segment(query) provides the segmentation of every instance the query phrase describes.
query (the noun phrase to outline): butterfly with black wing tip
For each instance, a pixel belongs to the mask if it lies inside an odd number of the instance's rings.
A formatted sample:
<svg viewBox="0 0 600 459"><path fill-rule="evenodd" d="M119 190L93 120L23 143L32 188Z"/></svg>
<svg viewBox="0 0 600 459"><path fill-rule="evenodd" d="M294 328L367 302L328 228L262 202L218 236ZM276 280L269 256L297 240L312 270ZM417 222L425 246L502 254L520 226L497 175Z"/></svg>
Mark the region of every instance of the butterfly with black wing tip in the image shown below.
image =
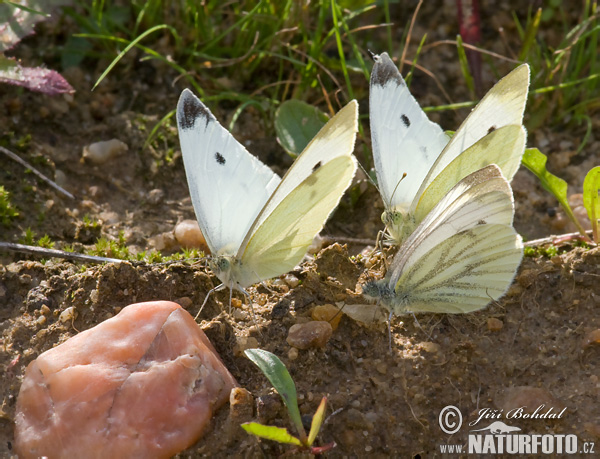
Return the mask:
<svg viewBox="0 0 600 459"><path fill-rule="evenodd" d="M376 56L370 83L370 124L374 161L379 190L383 199L385 210L382 216L390 242L394 245L400 245L412 232L444 195L464 177L490 164L497 164L510 182L519 167L525 146L526 132L522 124L529 83L529 68L526 63L518 67L496 84L477 105L450 139L437 124L430 121L410 92L398 69L386 53Z"/></svg>
<svg viewBox="0 0 600 459"><path fill-rule="evenodd" d="M248 286L287 272L297 265L350 184L356 170L356 161L352 154L357 131L358 104L354 100L339 111L319 132L298 157L282 179L246 150L216 119L206 106L187 88L181 94L176 111L181 147L191 198L199 225L213 256L209 265L222 283L207 294L204 304L212 291L228 288L243 291Z"/></svg>
<svg viewBox="0 0 600 459"><path fill-rule="evenodd" d="M393 315L421 312L448 313L467 313L481 309L504 294L512 282L523 255L522 239L512 226L514 206L511 188L498 166L491 165L470 174L453 187L434 207L402 245L395 257L384 279L368 282L362 286L363 296L377 300L376 304L347 306L342 310L357 321L369 323L375 319L380 320L383 316L377 312L381 306L389 312L388 324Z"/></svg>

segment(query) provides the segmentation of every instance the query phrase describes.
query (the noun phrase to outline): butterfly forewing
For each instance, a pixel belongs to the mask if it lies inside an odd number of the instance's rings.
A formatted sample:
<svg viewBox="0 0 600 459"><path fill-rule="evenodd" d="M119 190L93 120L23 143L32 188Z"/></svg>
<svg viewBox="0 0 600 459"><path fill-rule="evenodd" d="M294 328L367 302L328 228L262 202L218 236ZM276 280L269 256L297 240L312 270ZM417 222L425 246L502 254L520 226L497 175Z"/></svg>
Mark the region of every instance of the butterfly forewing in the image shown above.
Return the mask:
<svg viewBox="0 0 600 459"><path fill-rule="evenodd" d="M527 98L529 83L529 68L528 64L523 64L501 79L483 98L461 125L429 171L416 196L421 195L426 187L460 154L489 133L504 126L513 125L522 125L524 111ZM508 181L512 180L512 176L507 176Z"/></svg>
<svg viewBox="0 0 600 459"><path fill-rule="evenodd" d="M354 99L338 112L318 133L297 158L286 174L277 188L273 193L252 226L240 248L238 257L241 258L250 240L253 236L269 217L282 203L290 193L297 188L308 178L329 162L339 157L349 157L353 151L358 125L358 104ZM337 198L338 203L342 192ZM332 187L337 186L331 182ZM320 222L321 227L324 222ZM328 182L327 178L323 179ZM328 215L332 209L324 217Z"/></svg>
<svg viewBox="0 0 600 459"><path fill-rule="evenodd" d="M485 136L457 157L433 180L420 197L414 213L416 222L421 222L437 203L440 196L444 196L454 185L468 175L492 163L499 167L504 177L513 177L519 167L525 146L525 129L519 125L509 125L501 128Z"/></svg>
<svg viewBox="0 0 600 459"><path fill-rule="evenodd" d="M199 224L213 255L235 255L255 219L279 183L280 178L242 146L216 119L204 104L186 88L181 94L177 108L177 121L184 164L193 205Z"/></svg>
<svg viewBox="0 0 600 459"><path fill-rule="evenodd" d="M372 146L378 186L387 210L399 206L408 208L430 168L448 142L449 138L438 125L429 120L409 91L397 68L387 54L384 53L377 57L371 74L369 99L370 107L370 119ZM407 176L402 179L404 172Z"/></svg>
<svg viewBox="0 0 600 459"><path fill-rule="evenodd" d="M247 246L242 257L242 264L249 275L255 275L255 282L279 275L292 269L301 261L314 238L321 230L329 215L337 205L345 190L349 185L356 170L356 161L349 153L345 156L336 157L319 168L286 196L254 233Z"/></svg>

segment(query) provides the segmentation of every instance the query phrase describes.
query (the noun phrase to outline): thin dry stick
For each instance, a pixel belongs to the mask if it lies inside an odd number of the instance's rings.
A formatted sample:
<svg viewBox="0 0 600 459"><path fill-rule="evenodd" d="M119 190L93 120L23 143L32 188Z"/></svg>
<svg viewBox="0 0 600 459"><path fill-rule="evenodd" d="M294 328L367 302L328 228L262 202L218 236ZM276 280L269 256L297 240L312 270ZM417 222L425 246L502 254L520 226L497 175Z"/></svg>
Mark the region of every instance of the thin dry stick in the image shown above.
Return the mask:
<svg viewBox="0 0 600 459"><path fill-rule="evenodd" d="M112 262L119 263L127 260L104 257L87 255L83 254L34 246L30 246L21 244L5 242L0 242L0 250L4 249L12 251L31 254L51 258L60 258L80 261L89 262L96 262L100 263L107 262Z"/></svg>
<svg viewBox="0 0 600 459"><path fill-rule="evenodd" d="M46 182L55 189L71 199L76 199L72 194L65 190L53 181L47 177L31 165L25 161L17 155L4 147L0 146L0 150L4 153L9 157L23 166L29 169L40 178Z"/></svg>
<svg viewBox="0 0 600 459"><path fill-rule="evenodd" d="M593 243L591 240L584 240L580 232L574 232L561 235L554 235L539 239L525 242L523 245L526 247L535 247L540 246L546 244L551 244L555 245L574 240L582 240L588 244ZM589 235L592 235L592 230L588 230L586 233Z"/></svg>

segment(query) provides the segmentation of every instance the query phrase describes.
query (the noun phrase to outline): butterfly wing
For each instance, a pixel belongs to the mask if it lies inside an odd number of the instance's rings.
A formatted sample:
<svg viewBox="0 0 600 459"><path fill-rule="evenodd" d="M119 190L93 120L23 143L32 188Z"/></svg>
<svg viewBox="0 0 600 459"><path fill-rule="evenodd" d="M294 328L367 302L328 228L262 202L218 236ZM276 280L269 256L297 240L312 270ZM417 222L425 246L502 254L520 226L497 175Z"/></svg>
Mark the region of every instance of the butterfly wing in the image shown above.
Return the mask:
<svg viewBox="0 0 600 459"><path fill-rule="evenodd" d="M494 131L481 139L458 156L433 180L420 197L414 215L415 221L420 223L436 204L441 196L445 196L455 184L467 176L490 164L494 164L499 167L504 177L513 177L520 165L522 156L524 152L526 133L522 125L509 125Z"/></svg>
<svg viewBox="0 0 600 459"><path fill-rule="evenodd" d="M528 64L523 64L501 79L483 98L460 126L446 147L439 156L429 171L419 190L416 194L417 198L413 203L412 210L416 207L417 200L431 183L455 158L489 133L508 125L522 125L523 115L527 98L529 83L529 68ZM524 152L512 149L512 153L520 157ZM516 170L516 168L512 175L505 175L510 182Z"/></svg>
<svg viewBox="0 0 600 459"><path fill-rule="evenodd" d="M246 282L251 283L279 275L291 269L300 262L317 233L321 230L327 218L339 202L344 192L350 184L356 170L356 161L352 155L357 129L358 107L356 101L352 101L327 123L296 160L285 176L257 219L249 235L247 243L243 243L240 256L242 271L238 276L242 285Z"/></svg>
<svg viewBox="0 0 600 459"><path fill-rule="evenodd" d="M374 161L378 184L386 209L402 208L408 209L427 174L437 158L450 139L438 125L430 121L410 92L398 69L386 52L377 57L371 74L369 95L371 136Z"/></svg>
<svg viewBox="0 0 600 459"><path fill-rule="evenodd" d="M461 232L440 241L422 256L410 263L402 273L395 288L396 303L393 312L398 313L409 311L416 312L468 313L483 308L491 301L499 299L506 291L512 282L522 258L522 239L511 226L495 224L484 224Z"/></svg>
<svg viewBox="0 0 600 459"><path fill-rule="evenodd" d="M220 124L206 106L189 90L185 88L180 97L176 113L181 147L191 198L199 225L213 255L235 255L255 219L281 180L275 173L249 152Z"/></svg>
<svg viewBox="0 0 600 459"><path fill-rule="evenodd" d="M469 175L452 188L432 210L402 246L391 265L388 280L388 289L395 292L392 306L397 314L402 311L466 312L484 307L490 301L490 297L495 299L502 295L511 283L522 256L522 245L520 237L511 226L514 209L510 186L497 166L491 165ZM465 296L463 311L461 304L461 296Z"/></svg>

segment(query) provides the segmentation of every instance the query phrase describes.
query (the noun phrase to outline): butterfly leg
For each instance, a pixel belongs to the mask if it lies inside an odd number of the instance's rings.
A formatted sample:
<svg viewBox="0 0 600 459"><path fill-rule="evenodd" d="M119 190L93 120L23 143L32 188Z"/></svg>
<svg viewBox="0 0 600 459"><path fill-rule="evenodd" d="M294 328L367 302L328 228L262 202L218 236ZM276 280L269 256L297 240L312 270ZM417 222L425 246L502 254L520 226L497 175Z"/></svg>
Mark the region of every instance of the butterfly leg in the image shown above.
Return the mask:
<svg viewBox="0 0 600 459"><path fill-rule="evenodd" d="M226 286L223 284L221 284L216 287L212 288L207 294L199 310L194 319L197 320L208 300L211 294L214 292L222 290ZM231 300L230 302L230 307L231 305Z"/></svg>
<svg viewBox="0 0 600 459"><path fill-rule="evenodd" d="M418 328L420 328L430 341L433 341L433 339L421 326L414 313L415 312L411 312L412 315L416 324L417 324Z"/></svg>

